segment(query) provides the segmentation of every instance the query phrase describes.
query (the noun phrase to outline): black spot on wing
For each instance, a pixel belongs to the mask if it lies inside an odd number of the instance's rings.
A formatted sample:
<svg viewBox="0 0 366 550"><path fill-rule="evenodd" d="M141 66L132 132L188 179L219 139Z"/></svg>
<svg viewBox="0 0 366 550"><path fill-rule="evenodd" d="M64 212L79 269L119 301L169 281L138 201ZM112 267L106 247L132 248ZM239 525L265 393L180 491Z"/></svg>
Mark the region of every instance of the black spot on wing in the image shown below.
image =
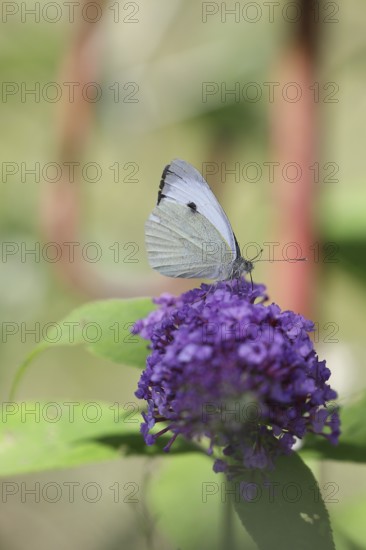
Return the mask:
<svg viewBox="0 0 366 550"><path fill-rule="evenodd" d="M162 175L159 187L157 203L158 206L162 198L166 197L165 196L163 193L163 189L165 184L165 179L168 172L169 172L170 164L165 167L163 172Z"/></svg>
<svg viewBox="0 0 366 550"><path fill-rule="evenodd" d="M190 209L193 212L197 212L197 206L194 202L191 202L187 203L187 205Z"/></svg>

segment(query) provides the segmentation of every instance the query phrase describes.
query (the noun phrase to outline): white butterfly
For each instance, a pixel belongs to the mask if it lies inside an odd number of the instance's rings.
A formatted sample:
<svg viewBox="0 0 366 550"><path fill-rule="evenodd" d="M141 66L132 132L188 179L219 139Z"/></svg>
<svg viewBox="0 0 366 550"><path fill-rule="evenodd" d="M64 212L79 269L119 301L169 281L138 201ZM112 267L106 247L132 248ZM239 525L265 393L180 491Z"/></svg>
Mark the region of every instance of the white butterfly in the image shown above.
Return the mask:
<svg viewBox="0 0 366 550"><path fill-rule="evenodd" d="M146 222L145 227L146 245L149 263L152 267L162 274L171 277L196 278L205 278L219 280L238 278L245 272L250 273L253 268L252 262L245 260L241 255L239 246L228 219L225 213L202 175L191 164L176 158L164 169L159 188L157 205Z"/></svg>

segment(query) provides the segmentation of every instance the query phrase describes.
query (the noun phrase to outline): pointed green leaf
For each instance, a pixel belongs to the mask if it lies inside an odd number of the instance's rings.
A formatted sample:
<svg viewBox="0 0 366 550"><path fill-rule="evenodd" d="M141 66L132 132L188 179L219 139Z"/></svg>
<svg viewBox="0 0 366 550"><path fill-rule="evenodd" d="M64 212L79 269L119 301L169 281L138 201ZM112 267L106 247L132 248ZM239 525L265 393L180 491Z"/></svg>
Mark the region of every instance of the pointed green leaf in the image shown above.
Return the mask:
<svg viewBox="0 0 366 550"><path fill-rule="evenodd" d="M65 318L49 327L46 340L44 340L33 350L20 367L15 377L9 399L13 399L15 391L23 375L31 361L41 352L51 347L62 346L85 345L88 350L98 356L109 359L118 363L144 368L148 349L148 342L137 335L132 335L130 330L135 321L144 317L156 307L150 298L135 298L122 300L114 299L89 303L83 305L72 312Z"/></svg>
<svg viewBox="0 0 366 550"><path fill-rule="evenodd" d="M124 405L110 404L102 402L77 402L66 399L62 402L3 402L0 429L0 477L53 469L63 469L130 455L163 455L162 447L168 443L171 435L162 436L156 445L150 447L146 445L140 432L141 414L138 406L132 402ZM173 455L201 450L182 441L176 441L171 451Z"/></svg>
<svg viewBox="0 0 366 550"><path fill-rule="evenodd" d="M139 418L131 416L131 411L123 411L122 414L117 413L115 406L100 402L78 403L65 400L63 403L55 402L12 402L3 404L2 415L2 421L0 425L0 476L6 476L52 469L67 468L89 463L118 457L120 453L117 449L92 440L105 434L117 434L121 437L137 436L141 439L139 432Z"/></svg>
<svg viewBox="0 0 366 550"><path fill-rule="evenodd" d="M283 456L277 460L275 470L269 474L265 474L250 472L235 479L235 495L234 504L237 512L244 526L258 546L259 550L272 550L276 548L283 550L335 550L329 518L316 481L311 471L296 453L289 456Z"/></svg>

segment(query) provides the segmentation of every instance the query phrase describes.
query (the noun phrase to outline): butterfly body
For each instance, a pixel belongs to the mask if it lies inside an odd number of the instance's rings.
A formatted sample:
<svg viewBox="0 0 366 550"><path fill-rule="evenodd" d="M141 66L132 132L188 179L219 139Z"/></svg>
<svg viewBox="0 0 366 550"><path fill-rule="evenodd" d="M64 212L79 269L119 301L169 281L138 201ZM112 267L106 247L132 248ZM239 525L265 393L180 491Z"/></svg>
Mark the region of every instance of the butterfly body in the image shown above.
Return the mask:
<svg viewBox="0 0 366 550"><path fill-rule="evenodd" d="M145 225L146 248L150 265L162 274L171 277L196 278L205 278L219 280L238 278L245 272L250 272L253 268L253 264L241 256L237 241L227 217L207 183L196 169L185 161L176 159L164 169L159 188L157 204Z"/></svg>

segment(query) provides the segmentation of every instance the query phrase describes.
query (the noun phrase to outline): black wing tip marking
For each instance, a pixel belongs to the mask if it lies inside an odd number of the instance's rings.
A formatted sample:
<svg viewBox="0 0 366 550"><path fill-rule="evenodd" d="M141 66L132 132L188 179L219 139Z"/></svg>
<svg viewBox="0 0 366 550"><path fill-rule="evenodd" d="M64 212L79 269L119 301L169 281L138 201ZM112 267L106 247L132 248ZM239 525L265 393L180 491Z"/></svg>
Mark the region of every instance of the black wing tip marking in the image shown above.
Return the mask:
<svg viewBox="0 0 366 550"><path fill-rule="evenodd" d="M158 206L162 198L165 198L165 195L163 194L163 190L165 183L165 179L171 165L169 163L164 169L161 178L161 182L160 180L158 195L157 204Z"/></svg>
<svg viewBox="0 0 366 550"><path fill-rule="evenodd" d="M190 209L193 213L197 212L197 206L194 202L191 202L187 203L187 205Z"/></svg>
<svg viewBox="0 0 366 550"><path fill-rule="evenodd" d="M175 162L176 161L173 161L165 167L163 172L162 175L159 187L157 204L158 206L161 200L161 199L165 197L163 193L164 186L165 184L165 180L168 173L174 174L180 180L184 182L185 182L184 178L174 171L174 166L172 171L170 169Z"/></svg>

